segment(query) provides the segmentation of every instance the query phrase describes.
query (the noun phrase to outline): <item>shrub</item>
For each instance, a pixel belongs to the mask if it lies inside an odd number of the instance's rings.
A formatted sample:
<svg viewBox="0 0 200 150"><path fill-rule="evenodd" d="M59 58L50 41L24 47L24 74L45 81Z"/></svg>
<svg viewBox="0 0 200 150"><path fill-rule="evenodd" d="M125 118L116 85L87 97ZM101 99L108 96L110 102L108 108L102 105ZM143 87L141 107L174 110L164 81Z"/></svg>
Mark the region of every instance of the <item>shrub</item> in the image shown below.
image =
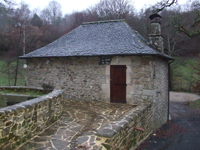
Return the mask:
<svg viewBox="0 0 200 150"><path fill-rule="evenodd" d="M194 70L198 71L195 73L199 78L197 79L192 87L194 92L198 93L199 94L200 94L200 62L199 60L197 67L194 68Z"/></svg>
<svg viewBox="0 0 200 150"><path fill-rule="evenodd" d="M53 91L55 87L54 84L50 83L43 83L42 86L44 90L46 90Z"/></svg>

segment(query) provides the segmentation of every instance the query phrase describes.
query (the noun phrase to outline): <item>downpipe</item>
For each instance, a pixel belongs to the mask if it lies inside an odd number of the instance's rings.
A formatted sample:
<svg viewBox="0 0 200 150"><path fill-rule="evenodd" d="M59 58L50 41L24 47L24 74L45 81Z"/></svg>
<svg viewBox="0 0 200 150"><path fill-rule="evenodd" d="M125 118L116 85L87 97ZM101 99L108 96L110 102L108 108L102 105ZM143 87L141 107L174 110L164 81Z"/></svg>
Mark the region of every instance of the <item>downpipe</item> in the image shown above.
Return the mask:
<svg viewBox="0 0 200 150"><path fill-rule="evenodd" d="M171 85L170 80L171 82L171 75L170 68L170 64L174 62L174 59L169 62L168 63L168 109L167 118L167 122L169 122L169 114L170 116L169 112L170 110L169 111L170 107L169 109L170 105L170 95Z"/></svg>

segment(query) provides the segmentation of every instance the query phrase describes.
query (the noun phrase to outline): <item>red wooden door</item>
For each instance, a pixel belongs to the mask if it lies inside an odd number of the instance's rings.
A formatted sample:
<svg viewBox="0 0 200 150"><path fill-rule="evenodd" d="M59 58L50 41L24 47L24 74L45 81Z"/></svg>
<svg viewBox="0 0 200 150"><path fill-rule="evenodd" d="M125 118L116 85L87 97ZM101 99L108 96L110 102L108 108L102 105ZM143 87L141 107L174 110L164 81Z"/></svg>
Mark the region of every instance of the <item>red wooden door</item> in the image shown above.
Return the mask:
<svg viewBox="0 0 200 150"><path fill-rule="evenodd" d="M110 68L110 102L117 103L126 103L126 65L111 65Z"/></svg>

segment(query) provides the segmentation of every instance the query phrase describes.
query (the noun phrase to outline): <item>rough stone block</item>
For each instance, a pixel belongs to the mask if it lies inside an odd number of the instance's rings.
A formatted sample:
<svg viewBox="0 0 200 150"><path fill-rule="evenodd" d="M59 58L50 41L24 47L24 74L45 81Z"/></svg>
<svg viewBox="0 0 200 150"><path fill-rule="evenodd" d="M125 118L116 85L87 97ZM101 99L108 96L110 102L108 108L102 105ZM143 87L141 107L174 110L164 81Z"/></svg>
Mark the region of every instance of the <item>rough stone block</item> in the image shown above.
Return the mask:
<svg viewBox="0 0 200 150"><path fill-rule="evenodd" d="M127 86L127 93L130 94L135 94L135 89L134 85L130 85L132 84L128 85Z"/></svg>
<svg viewBox="0 0 200 150"><path fill-rule="evenodd" d="M148 95L153 96L155 92L154 90L143 90L142 93L143 91L143 95Z"/></svg>
<svg viewBox="0 0 200 150"><path fill-rule="evenodd" d="M7 143L12 142L12 145L18 145L22 143L20 142L24 142L29 138L42 131L39 129L43 128L51 123L52 123L50 119L43 117L46 116L42 114L47 113L49 113L48 117L53 114L47 111L51 111L51 109L47 107L47 101L50 101L55 100L55 105L62 105L62 96L57 96L62 94L62 90L58 90L51 93L47 96L43 96L39 98L34 99L11 106L3 108L0 109L0 111L5 114L3 114L4 118L3 120L4 124L1 124L4 129L0 130L1 146L5 146ZM60 117L60 116L62 112L62 107L59 107L54 114L56 116L53 116L55 121L57 120L56 118ZM2 141L2 137L3 139L4 137L8 137L7 138ZM21 139L20 141L17 139Z"/></svg>

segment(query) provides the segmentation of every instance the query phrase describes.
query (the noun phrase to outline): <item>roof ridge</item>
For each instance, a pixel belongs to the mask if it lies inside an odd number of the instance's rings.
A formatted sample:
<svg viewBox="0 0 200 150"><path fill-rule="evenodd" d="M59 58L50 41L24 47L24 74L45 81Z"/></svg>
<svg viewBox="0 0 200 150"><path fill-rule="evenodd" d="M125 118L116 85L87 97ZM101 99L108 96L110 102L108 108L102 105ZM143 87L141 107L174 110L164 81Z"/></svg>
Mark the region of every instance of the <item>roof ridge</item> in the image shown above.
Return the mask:
<svg viewBox="0 0 200 150"><path fill-rule="evenodd" d="M87 22L83 22L82 25L93 24L103 23L116 22L121 22L126 20L124 19L118 19L114 20L105 20L99 21Z"/></svg>

